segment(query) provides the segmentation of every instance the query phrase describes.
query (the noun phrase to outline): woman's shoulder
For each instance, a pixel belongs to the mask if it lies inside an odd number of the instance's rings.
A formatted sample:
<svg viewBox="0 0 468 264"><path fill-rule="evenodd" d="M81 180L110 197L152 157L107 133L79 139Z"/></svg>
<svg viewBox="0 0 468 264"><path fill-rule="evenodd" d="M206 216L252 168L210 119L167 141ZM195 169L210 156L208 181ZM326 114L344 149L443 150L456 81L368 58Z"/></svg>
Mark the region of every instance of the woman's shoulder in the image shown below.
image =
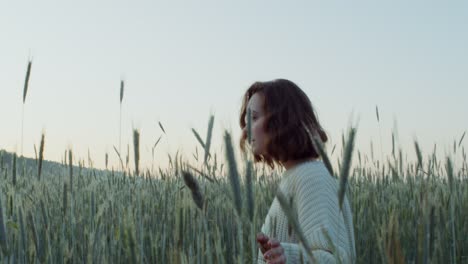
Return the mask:
<svg viewBox="0 0 468 264"><path fill-rule="evenodd" d="M289 192L300 192L303 190L326 191L330 191L336 188L337 184L336 179L331 176L329 172L326 168L322 161L318 160L308 161L300 164L295 167L290 169L285 172L283 176L282 183L283 187L289 190Z"/></svg>

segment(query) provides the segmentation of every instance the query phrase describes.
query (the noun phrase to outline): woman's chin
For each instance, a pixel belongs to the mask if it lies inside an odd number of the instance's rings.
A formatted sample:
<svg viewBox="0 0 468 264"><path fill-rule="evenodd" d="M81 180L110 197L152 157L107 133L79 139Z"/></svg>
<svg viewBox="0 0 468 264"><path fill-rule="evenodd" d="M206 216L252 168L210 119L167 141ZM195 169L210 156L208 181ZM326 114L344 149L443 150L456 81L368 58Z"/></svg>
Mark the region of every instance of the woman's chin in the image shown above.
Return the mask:
<svg viewBox="0 0 468 264"><path fill-rule="evenodd" d="M264 153L255 149L253 149L253 154L259 156L264 155Z"/></svg>
<svg viewBox="0 0 468 264"><path fill-rule="evenodd" d="M257 145L253 144L251 146L251 150L253 154L258 156L263 155L265 154L263 150L255 146ZM255 143L254 141L253 143Z"/></svg>
<svg viewBox="0 0 468 264"><path fill-rule="evenodd" d="M260 155L259 152L254 149L252 151L253 155Z"/></svg>

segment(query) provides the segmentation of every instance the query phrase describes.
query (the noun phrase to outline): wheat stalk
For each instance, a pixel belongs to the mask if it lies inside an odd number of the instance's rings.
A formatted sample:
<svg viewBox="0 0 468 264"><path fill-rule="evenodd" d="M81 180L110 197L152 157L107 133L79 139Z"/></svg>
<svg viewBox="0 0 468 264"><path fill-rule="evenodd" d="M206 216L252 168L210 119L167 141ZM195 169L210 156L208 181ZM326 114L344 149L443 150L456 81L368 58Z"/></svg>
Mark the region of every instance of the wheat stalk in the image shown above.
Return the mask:
<svg viewBox="0 0 468 264"><path fill-rule="evenodd" d="M119 124L119 154L121 151L121 140L122 122L122 103L124 96L124 80L121 80L120 83L120 107ZM123 171L123 167L122 165L122 169Z"/></svg>
<svg viewBox="0 0 468 264"><path fill-rule="evenodd" d="M69 174L70 190L71 195L73 192L73 156L72 151L73 150L69 149L68 153L69 163L68 161L69 167Z"/></svg>
<svg viewBox="0 0 468 264"><path fill-rule="evenodd" d="M242 223L241 219L242 209L242 203L240 182L238 170L231 138L231 136L226 130L224 137L226 149L226 157L229 169L229 177L234 198L234 204L237 212L238 224L237 222L239 245L239 252L241 253L239 261L240 263L244 263L242 229Z"/></svg>
<svg viewBox="0 0 468 264"><path fill-rule="evenodd" d="M25 251L27 250L26 245L26 235L24 221L23 215L21 207L18 207L18 213L20 228L20 242L21 248L22 250L20 251L21 257L24 257Z"/></svg>
<svg viewBox="0 0 468 264"><path fill-rule="evenodd" d="M119 159L121 166L122 169L124 166L123 161L121 157L120 153L114 145L113 147Z"/></svg>
<svg viewBox="0 0 468 264"><path fill-rule="evenodd" d="M2 251L4 255L8 255L7 233L6 232L5 223L4 219L2 202L1 197L2 196L0 193L0 245L2 249Z"/></svg>
<svg viewBox="0 0 468 264"><path fill-rule="evenodd" d="M422 171L423 165L423 160L420 148L418 143L415 139L414 146L415 144L415 149L417 157L417 161L418 161L416 170L417 170L421 169Z"/></svg>
<svg viewBox="0 0 468 264"><path fill-rule="evenodd" d="M136 175L139 175L139 168L140 150L140 134L138 130L136 129L134 129L133 134L134 152L135 171Z"/></svg>
<svg viewBox="0 0 468 264"><path fill-rule="evenodd" d="M105 165L106 171L108 168L108 161L109 157L107 151L105 154Z"/></svg>
<svg viewBox="0 0 468 264"><path fill-rule="evenodd" d="M206 136L205 147L204 163L206 166L208 158L210 155L210 150L212 134L214 122L214 116L213 114L210 118L208 126L207 137Z"/></svg>
<svg viewBox="0 0 468 264"><path fill-rule="evenodd" d="M17 180L17 155L15 152L13 155L13 156L12 175L13 173L12 177L13 176L12 178L13 182L13 186L16 186Z"/></svg>
<svg viewBox="0 0 468 264"><path fill-rule="evenodd" d="M351 128L349 132L348 140L345 148L343 160L343 166L341 167L340 176L340 183L338 193L338 197L340 209L342 209L342 205L344 200L349 174L350 168L351 167L352 155L354 147L354 140L356 132L356 128Z"/></svg>
<svg viewBox="0 0 468 264"><path fill-rule="evenodd" d="M334 172L330 160L324 149L323 144L319 136L315 135L313 135L307 125L303 122L302 125L304 129L305 129L314 148L322 159L324 163L325 166L329 172L331 176L335 177Z"/></svg>
<svg viewBox="0 0 468 264"><path fill-rule="evenodd" d="M251 133L252 127L252 116L251 109L248 109L247 114L247 135L248 143L251 144L252 142L252 137Z"/></svg>
<svg viewBox="0 0 468 264"><path fill-rule="evenodd" d="M226 149L226 157L229 169L229 177L231 184L233 194L234 198L234 204L237 212L240 217L241 215L242 207L242 203L240 183L238 170L233 147L230 134L226 130L224 137Z"/></svg>
<svg viewBox="0 0 468 264"><path fill-rule="evenodd" d="M45 137L44 133L43 131L41 138L40 146L39 151L39 156L38 173L38 180L41 180L42 166L44 157L44 153Z"/></svg>
<svg viewBox="0 0 468 264"><path fill-rule="evenodd" d="M32 60L29 60L28 63L26 75L24 84L23 93L23 99L22 112L22 116L21 141L21 156L23 156L23 142L24 136L24 107L28 89L29 85L30 73L31 75Z"/></svg>
<svg viewBox="0 0 468 264"><path fill-rule="evenodd" d="M203 211L203 207L204 201L202 193L201 193L199 185L197 181L191 173L187 171L182 171L182 175L186 186L191 190L192 198L194 202L199 209Z"/></svg>
<svg viewBox="0 0 468 264"><path fill-rule="evenodd" d="M461 137L458 144L458 147L460 147L463 140L466 134L466 132L465 130Z"/></svg>
<svg viewBox="0 0 468 264"><path fill-rule="evenodd" d="M254 185L253 180L253 165L251 160L247 160L246 171L246 181L245 186L246 184L247 197L247 201L246 199L247 205L247 210L249 219L251 223L253 223L254 213L254 206L255 206L254 202L253 185Z"/></svg>
<svg viewBox="0 0 468 264"><path fill-rule="evenodd" d="M164 134L166 134L165 130L163 126L159 120L158 123L160 127Z"/></svg>
<svg viewBox="0 0 468 264"><path fill-rule="evenodd" d="M376 106L376 115L379 127L379 133L380 145L381 157L382 162L383 160L383 155L382 140L381 129L380 125L379 110L377 104Z"/></svg>
<svg viewBox="0 0 468 264"><path fill-rule="evenodd" d="M198 132L193 128L192 127L192 131L197 140L204 149L206 149L206 145L205 144L201 138Z"/></svg>

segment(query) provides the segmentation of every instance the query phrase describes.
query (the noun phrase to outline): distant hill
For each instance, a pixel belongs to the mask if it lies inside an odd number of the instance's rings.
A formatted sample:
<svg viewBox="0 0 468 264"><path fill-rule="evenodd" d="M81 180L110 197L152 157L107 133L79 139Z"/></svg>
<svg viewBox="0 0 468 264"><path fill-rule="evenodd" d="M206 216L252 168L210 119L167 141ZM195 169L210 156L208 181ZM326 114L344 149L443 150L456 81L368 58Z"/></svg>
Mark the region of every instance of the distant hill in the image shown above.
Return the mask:
<svg viewBox="0 0 468 264"><path fill-rule="evenodd" d="M61 163L53 161L44 160L42 166L42 174L46 174L50 173L57 174L57 173L64 174L68 174L69 167ZM37 173L38 167L38 160L32 158L22 157L17 157L17 172L19 173L23 166L26 173L31 174ZM0 174L4 175L5 172L10 174L13 163L13 156L15 155L4 150L0 150ZM93 168L89 168L82 166L80 171L83 173L95 172L93 173L100 174L107 171ZM75 165L78 163L74 161L73 171L78 173L80 167Z"/></svg>

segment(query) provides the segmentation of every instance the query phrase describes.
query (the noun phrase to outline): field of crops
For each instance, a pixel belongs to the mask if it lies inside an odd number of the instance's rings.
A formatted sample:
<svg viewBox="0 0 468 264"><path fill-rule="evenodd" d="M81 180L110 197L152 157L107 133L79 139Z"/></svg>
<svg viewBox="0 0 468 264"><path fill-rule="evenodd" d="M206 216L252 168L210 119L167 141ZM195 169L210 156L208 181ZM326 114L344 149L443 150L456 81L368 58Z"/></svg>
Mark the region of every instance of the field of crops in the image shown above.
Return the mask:
<svg viewBox="0 0 468 264"><path fill-rule="evenodd" d="M171 158L169 168L156 173L127 170L123 173L85 168L83 162L75 162L70 151L62 164L42 161L41 157L34 159L17 158L7 152L0 152L0 160L2 169L0 185L0 257L4 263L240 263L252 263L256 257L255 233L259 231L274 195L282 172L261 166L251 167L247 161L236 161L228 153L233 150L226 136L226 157L208 157L206 163L201 159L199 164L187 164L181 154ZM412 161L404 160L401 152L393 152L383 164L359 153L355 154L347 182L347 195L352 203L358 263L468 263L468 181L466 155L463 148L454 147L454 153L464 161L460 164L452 164L451 159L440 159L434 155L422 155L415 143L418 160ZM334 171L339 171L348 162L338 160ZM335 173L338 178L343 176Z"/></svg>

